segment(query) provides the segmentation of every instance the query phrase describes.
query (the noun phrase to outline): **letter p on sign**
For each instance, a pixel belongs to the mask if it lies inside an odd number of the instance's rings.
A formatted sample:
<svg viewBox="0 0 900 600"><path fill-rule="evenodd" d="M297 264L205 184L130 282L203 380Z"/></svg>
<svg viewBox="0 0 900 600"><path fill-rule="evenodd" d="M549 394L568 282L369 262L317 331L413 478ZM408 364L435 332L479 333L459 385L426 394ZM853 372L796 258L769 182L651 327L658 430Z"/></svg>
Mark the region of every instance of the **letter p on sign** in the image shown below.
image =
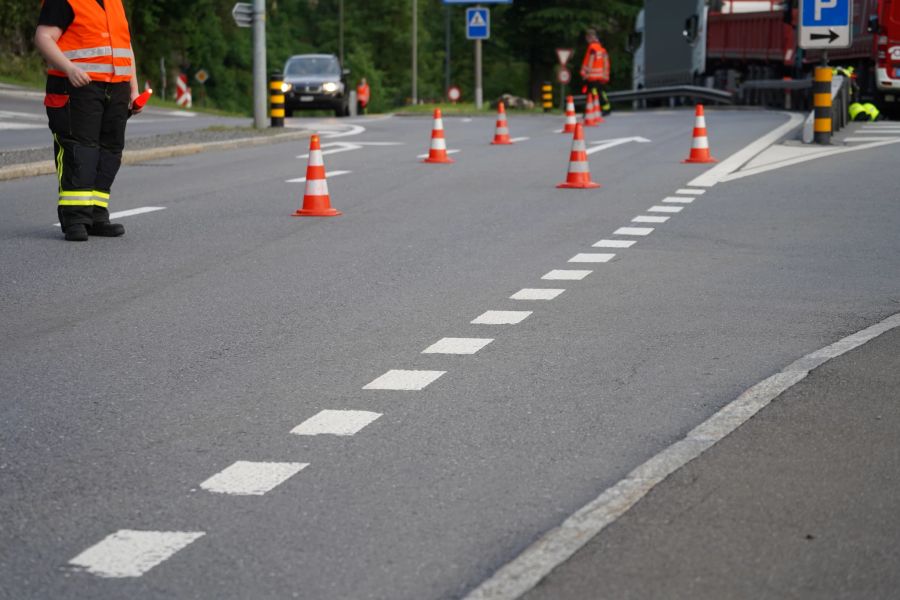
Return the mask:
<svg viewBox="0 0 900 600"><path fill-rule="evenodd" d="M838 0L815 0L815 19L818 21L822 20L822 11L826 9L832 9L837 7Z"/></svg>

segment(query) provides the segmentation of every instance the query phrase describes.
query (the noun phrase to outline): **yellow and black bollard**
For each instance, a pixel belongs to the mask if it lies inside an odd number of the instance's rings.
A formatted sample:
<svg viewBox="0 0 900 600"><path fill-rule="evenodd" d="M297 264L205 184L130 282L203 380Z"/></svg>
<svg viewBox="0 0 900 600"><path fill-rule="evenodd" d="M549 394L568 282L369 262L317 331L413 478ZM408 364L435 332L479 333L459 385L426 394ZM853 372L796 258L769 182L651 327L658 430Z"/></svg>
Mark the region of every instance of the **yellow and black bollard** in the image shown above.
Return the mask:
<svg viewBox="0 0 900 600"><path fill-rule="evenodd" d="M279 73L273 73L270 77L270 106L271 128L284 127L285 109L285 97L283 75Z"/></svg>
<svg viewBox="0 0 900 600"><path fill-rule="evenodd" d="M833 128L832 118L833 114L832 107L832 96L831 92L833 72L830 67L815 67L813 87L814 121L814 141L818 144L830 144Z"/></svg>
<svg viewBox="0 0 900 600"><path fill-rule="evenodd" d="M553 105L553 91L552 84L545 82L542 86L542 105L544 112L551 112Z"/></svg>

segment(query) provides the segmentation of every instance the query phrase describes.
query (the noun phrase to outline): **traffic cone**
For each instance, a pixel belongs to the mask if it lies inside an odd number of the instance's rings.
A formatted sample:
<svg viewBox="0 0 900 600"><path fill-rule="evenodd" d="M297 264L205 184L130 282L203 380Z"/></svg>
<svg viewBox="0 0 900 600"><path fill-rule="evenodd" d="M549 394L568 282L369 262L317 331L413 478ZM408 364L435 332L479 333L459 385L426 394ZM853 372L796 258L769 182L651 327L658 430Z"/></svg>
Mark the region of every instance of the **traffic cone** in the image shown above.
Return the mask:
<svg viewBox="0 0 900 600"><path fill-rule="evenodd" d="M433 128L431 138L431 145L428 157L422 161L428 163L453 163L454 161L448 157L445 141L441 109L437 108L434 111L434 117Z"/></svg>
<svg viewBox="0 0 900 600"><path fill-rule="evenodd" d="M599 94L596 89L593 90L594 100L594 123L597 125L605 123L605 119L603 117L601 103L601 99Z"/></svg>
<svg viewBox="0 0 900 600"><path fill-rule="evenodd" d="M574 104L573 96L566 96L565 123L562 133L572 133L575 131L575 127L577 123L577 119Z"/></svg>
<svg viewBox="0 0 900 600"><path fill-rule="evenodd" d="M693 139L689 157L681 162L685 163L711 163L718 162L710 154L703 104L696 105L695 124L693 131Z"/></svg>
<svg viewBox="0 0 900 600"><path fill-rule="evenodd" d="M309 156L306 179L306 185L302 208L294 212L292 216L301 217L326 217L342 215L341 212L331 207L326 178L326 173L318 134L310 138Z"/></svg>
<svg viewBox="0 0 900 600"><path fill-rule="evenodd" d="M556 188L576 188L580 189L602 187L598 183L591 181L583 129L582 124L576 124L573 140L567 177L566 181L557 185Z"/></svg>
<svg viewBox="0 0 900 600"><path fill-rule="evenodd" d="M498 112L495 131L495 135L491 145L509 145L513 143L510 138L504 102L498 102Z"/></svg>
<svg viewBox="0 0 900 600"><path fill-rule="evenodd" d="M589 92L586 96L586 100L583 123L585 127L593 127L597 124L595 116L596 116L593 94Z"/></svg>

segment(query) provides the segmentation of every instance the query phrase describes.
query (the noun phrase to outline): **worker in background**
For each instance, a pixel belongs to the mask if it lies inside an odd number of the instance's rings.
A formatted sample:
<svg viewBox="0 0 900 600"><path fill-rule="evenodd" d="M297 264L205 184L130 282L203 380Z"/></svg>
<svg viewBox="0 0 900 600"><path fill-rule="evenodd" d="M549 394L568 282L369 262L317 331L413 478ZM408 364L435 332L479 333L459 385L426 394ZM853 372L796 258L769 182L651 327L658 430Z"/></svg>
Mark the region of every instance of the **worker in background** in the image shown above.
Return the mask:
<svg viewBox="0 0 900 600"><path fill-rule="evenodd" d="M108 209L112 184L120 167L127 119L131 114L140 112L140 107L132 107L132 102L140 95L128 23L122 0L43 0L34 43L48 65L45 104L54 143L54 155L59 183L58 212L61 226L67 241L87 241L89 235L115 237L125 234L123 225L111 223Z"/></svg>
<svg viewBox="0 0 900 600"><path fill-rule="evenodd" d="M600 92L602 114L607 115L611 110L611 106L605 90L610 78L610 61L608 53L600 42L595 29L587 29L585 37L588 45L580 72L582 79L585 83L583 90L586 94L588 89L596 89Z"/></svg>
<svg viewBox="0 0 900 600"><path fill-rule="evenodd" d="M368 84L366 78L362 78L358 84L357 89L358 111L359 114L365 114L365 112L370 100L370 89Z"/></svg>

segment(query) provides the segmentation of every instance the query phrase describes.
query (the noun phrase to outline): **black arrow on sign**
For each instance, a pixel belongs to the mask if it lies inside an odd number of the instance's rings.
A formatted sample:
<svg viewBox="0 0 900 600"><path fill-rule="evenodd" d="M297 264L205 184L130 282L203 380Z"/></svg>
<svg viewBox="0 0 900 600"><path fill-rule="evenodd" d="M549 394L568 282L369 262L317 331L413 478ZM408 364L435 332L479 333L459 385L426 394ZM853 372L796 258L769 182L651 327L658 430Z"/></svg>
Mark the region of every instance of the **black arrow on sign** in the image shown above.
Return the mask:
<svg viewBox="0 0 900 600"><path fill-rule="evenodd" d="M810 35L810 39L814 41L828 38L829 44L832 43L840 37L838 33L831 29L829 29L828 33L824 34L814 33Z"/></svg>

